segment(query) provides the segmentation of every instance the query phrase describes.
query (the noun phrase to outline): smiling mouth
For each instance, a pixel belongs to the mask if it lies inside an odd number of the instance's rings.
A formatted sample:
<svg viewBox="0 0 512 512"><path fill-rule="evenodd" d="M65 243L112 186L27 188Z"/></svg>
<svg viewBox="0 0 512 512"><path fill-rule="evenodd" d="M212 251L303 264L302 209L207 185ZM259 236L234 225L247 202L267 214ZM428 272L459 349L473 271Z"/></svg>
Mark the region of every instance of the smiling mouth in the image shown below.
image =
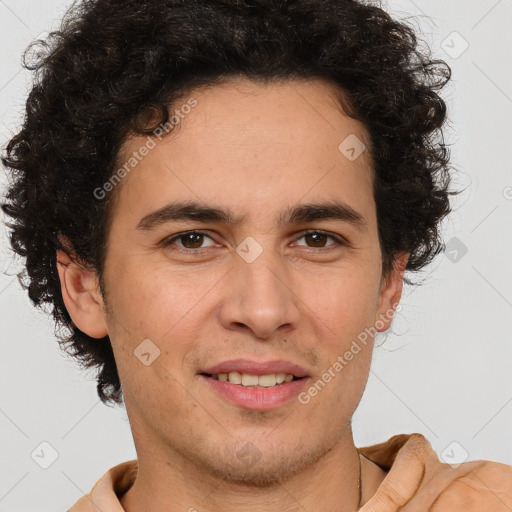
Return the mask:
<svg viewBox="0 0 512 512"><path fill-rule="evenodd" d="M270 388L280 386L296 380L301 380L306 377L298 377L291 374L282 373L278 373L263 375L257 375L231 371L233 372L215 374L201 373L201 375L212 379L237 385L249 388Z"/></svg>

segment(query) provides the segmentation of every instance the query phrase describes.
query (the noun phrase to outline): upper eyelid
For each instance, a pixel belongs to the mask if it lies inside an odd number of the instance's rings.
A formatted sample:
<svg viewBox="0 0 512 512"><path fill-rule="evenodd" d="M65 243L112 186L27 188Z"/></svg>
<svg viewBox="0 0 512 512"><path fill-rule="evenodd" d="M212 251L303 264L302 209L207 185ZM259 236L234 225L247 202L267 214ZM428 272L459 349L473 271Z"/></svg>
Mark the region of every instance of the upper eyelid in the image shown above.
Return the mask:
<svg viewBox="0 0 512 512"><path fill-rule="evenodd" d="M325 234L327 236L332 238L340 244L347 244L349 243L347 239L341 235L318 229L306 229L308 230L303 230L297 233L296 239L302 238L308 234L315 233ZM207 231L199 230L190 230L181 232L166 238L163 242L164 245L167 245L179 238L188 234L201 234L206 236L215 241L211 235ZM186 250L197 252L208 249L208 248L197 249L183 248Z"/></svg>

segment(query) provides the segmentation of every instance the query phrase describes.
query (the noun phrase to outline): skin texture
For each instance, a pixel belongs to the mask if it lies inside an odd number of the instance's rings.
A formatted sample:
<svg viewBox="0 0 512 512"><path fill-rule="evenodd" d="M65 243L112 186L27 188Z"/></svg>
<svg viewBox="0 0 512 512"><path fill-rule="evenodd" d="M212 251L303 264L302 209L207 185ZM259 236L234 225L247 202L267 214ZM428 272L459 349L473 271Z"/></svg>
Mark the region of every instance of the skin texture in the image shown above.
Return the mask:
<svg viewBox="0 0 512 512"><path fill-rule="evenodd" d="M307 405L294 399L273 410L257 411L239 408L212 391L197 374L202 369L228 359L243 357L259 360L284 359L305 366L314 384L361 333L381 320L376 330L387 331L402 291L403 274L408 254L398 256L394 272L382 277L375 202L372 187L372 164L368 150L351 162L337 148L352 133L368 145L368 134L361 123L344 115L335 98L334 86L321 80L259 84L241 79L190 93L198 103L180 123L178 131L163 139L123 180L113 216L105 268L106 306L95 274L78 266L63 251L58 253L60 279L66 307L77 326L92 337L110 335L139 460L139 477L120 502L128 512L165 510L238 511L355 510L358 504L359 457L354 444L350 422L366 386L373 348L372 338ZM245 219L238 226L194 221L167 222L151 230L136 229L141 218L169 202L188 200L228 208ZM284 210L297 204L341 200L362 214L366 225L361 229L345 221L321 220L306 224L277 226L275 220ZM250 235L264 250L251 264L240 257L235 248ZM133 352L147 338L159 348L160 356L146 367ZM363 504L384 475L375 474L363 463ZM312 239L304 234L304 230L322 230L345 238L348 244L335 247L336 238ZM192 229L209 235L188 243L182 238L165 247L164 240ZM128 139L118 161L140 148L147 139L138 136ZM250 441L260 456L255 463L236 455Z"/></svg>

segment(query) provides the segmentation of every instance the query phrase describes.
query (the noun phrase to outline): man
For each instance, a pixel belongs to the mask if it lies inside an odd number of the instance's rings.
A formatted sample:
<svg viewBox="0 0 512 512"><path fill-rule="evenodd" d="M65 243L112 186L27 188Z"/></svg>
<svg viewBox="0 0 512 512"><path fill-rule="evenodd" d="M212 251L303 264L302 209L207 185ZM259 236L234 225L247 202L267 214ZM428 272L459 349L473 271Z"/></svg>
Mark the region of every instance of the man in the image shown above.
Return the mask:
<svg viewBox="0 0 512 512"><path fill-rule="evenodd" d="M440 142L446 106L436 92L449 79L449 67L420 54L413 32L378 8L353 1L210 0L201 2L96 0L76 5L36 66L39 78L29 97L24 127L9 143L3 164L17 172L4 211L12 217L12 247L27 258L30 297L35 303L52 302L55 318L72 332L62 343L86 366L98 368L98 393L103 402L125 403L138 456L111 469L70 511L282 511L509 510L512 506L512 467L479 460L453 467L440 461L422 434L401 434L375 446L356 448L350 423L367 383L375 333L388 330L400 299L406 271L419 271L443 248L437 226L450 211L448 154Z"/></svg>

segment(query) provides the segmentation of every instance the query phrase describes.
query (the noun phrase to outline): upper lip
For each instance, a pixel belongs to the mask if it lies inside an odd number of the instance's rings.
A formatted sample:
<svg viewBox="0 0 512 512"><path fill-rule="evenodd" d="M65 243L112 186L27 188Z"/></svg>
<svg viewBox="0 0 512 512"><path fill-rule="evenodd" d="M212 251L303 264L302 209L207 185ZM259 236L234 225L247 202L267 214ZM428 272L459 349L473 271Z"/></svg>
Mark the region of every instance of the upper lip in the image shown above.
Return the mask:
<svg viewBox="0 0 512 512"><path fill-rule="evenodd" d="M264 375L280 373L291 374L299 378L308 376L307 371L299 365L288 361L281 360L257 361L243 358L241 359L228 360L202 370L198 373L205 373L215 375L222 373L229 373L233 371L260 376Z"/></svg>

